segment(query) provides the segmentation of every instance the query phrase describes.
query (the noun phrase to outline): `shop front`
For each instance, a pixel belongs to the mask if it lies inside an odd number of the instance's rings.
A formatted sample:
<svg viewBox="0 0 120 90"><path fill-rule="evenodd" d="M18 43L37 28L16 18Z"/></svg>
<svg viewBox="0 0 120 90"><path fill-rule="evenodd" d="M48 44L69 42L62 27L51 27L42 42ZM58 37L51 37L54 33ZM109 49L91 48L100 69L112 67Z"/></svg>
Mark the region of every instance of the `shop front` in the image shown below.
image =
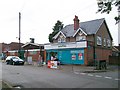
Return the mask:
<svg viewBox="0 0 120 90"><path fill-rule="evenodd" d="M83 42L76 42L72 43L74 42L70 43L66 43L58 44L45 45L46 53L46 59L47 61L52 59L50 58L53 57L54 57L58 59L58 62L59 60L61 64L79 64L83 65L85 60L84 59L85 54L84 51L87 46L87 42L85 41Z"/></svg>

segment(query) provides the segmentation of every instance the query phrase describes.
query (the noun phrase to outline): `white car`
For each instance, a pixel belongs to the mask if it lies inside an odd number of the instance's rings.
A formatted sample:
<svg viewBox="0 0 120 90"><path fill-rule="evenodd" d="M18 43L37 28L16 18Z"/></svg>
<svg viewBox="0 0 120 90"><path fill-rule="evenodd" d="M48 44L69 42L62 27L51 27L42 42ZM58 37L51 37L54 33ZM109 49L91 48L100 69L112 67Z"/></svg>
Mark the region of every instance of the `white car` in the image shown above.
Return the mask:
<svg viewBox="0 0 120 90"><path fill-rule="evenodd" d="M12 65L24 65L24 60L23 60L16 56L8 56L6 59L6 63Z"/></svg>

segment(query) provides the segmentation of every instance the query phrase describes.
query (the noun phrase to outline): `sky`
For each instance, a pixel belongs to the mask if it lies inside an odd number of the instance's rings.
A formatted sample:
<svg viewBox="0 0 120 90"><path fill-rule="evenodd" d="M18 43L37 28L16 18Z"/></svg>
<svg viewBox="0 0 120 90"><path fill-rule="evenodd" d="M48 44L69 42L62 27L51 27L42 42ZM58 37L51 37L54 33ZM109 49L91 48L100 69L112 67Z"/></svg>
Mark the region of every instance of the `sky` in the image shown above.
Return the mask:
<svg viewBox="0 0 120 90"><path fill-rule="evenodd" d="M19 42L18 38L16 37L19 37L19 12L21 12L21 42L23 43L30 42L30 38L35 38L35 43L43 44L45 43L49 43L48 37L51 32L53 31L52 29L56 22L59 20L62 22L63 22L64 26L69 24L73 24L73 19L76 14L81 22L83 22L96 19L105 18L106 21L111 34L113 38L113 41L114 45L118 45L118 25L115 25L115 22L114 17L118 15L117 12L117 10L114 6L112 12L109 14L104 14L98 13L96 14L98 8L97 5L97 1L95 0L0 0L0 43L4 42L5 43L15 42Z"/></svg>

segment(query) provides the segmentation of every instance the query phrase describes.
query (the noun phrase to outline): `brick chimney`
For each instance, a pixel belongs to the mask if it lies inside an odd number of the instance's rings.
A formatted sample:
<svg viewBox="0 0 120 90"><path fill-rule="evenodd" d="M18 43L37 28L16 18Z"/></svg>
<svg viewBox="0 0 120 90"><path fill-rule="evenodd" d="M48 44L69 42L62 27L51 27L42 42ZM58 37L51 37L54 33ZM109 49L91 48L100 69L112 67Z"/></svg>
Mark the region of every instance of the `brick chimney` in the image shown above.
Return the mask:
<svg viewBox="0 0 120 90"><path fill-rule="evenodd" d="M74 30L77 30L79 27L79 21L78 16L75 15L74 22Z"/></svg>

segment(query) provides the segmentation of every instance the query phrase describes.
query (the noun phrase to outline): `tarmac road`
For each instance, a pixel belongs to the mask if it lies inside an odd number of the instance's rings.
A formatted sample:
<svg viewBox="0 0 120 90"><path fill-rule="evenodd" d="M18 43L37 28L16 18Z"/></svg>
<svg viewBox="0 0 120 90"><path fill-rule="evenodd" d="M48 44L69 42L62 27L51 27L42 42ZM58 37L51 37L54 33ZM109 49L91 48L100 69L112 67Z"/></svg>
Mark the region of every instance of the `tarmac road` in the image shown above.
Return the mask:
<svg viewBox="0 0 120 90"><path fill-rule="evenodd" d="M60 70L50 69L45 66L44 67L40 67L29 65L19 66L7 65L4 63L2 63L2 80L6 81L12 85L13 86L19 85L25 88L118 88L118 80L119 82L118 73L116 71L108 72L102 72L98 74L99 73L84 73L77 71L73 71L67 70L70 68L66 67L68 69L64 69L64 68Z"/></svg>

